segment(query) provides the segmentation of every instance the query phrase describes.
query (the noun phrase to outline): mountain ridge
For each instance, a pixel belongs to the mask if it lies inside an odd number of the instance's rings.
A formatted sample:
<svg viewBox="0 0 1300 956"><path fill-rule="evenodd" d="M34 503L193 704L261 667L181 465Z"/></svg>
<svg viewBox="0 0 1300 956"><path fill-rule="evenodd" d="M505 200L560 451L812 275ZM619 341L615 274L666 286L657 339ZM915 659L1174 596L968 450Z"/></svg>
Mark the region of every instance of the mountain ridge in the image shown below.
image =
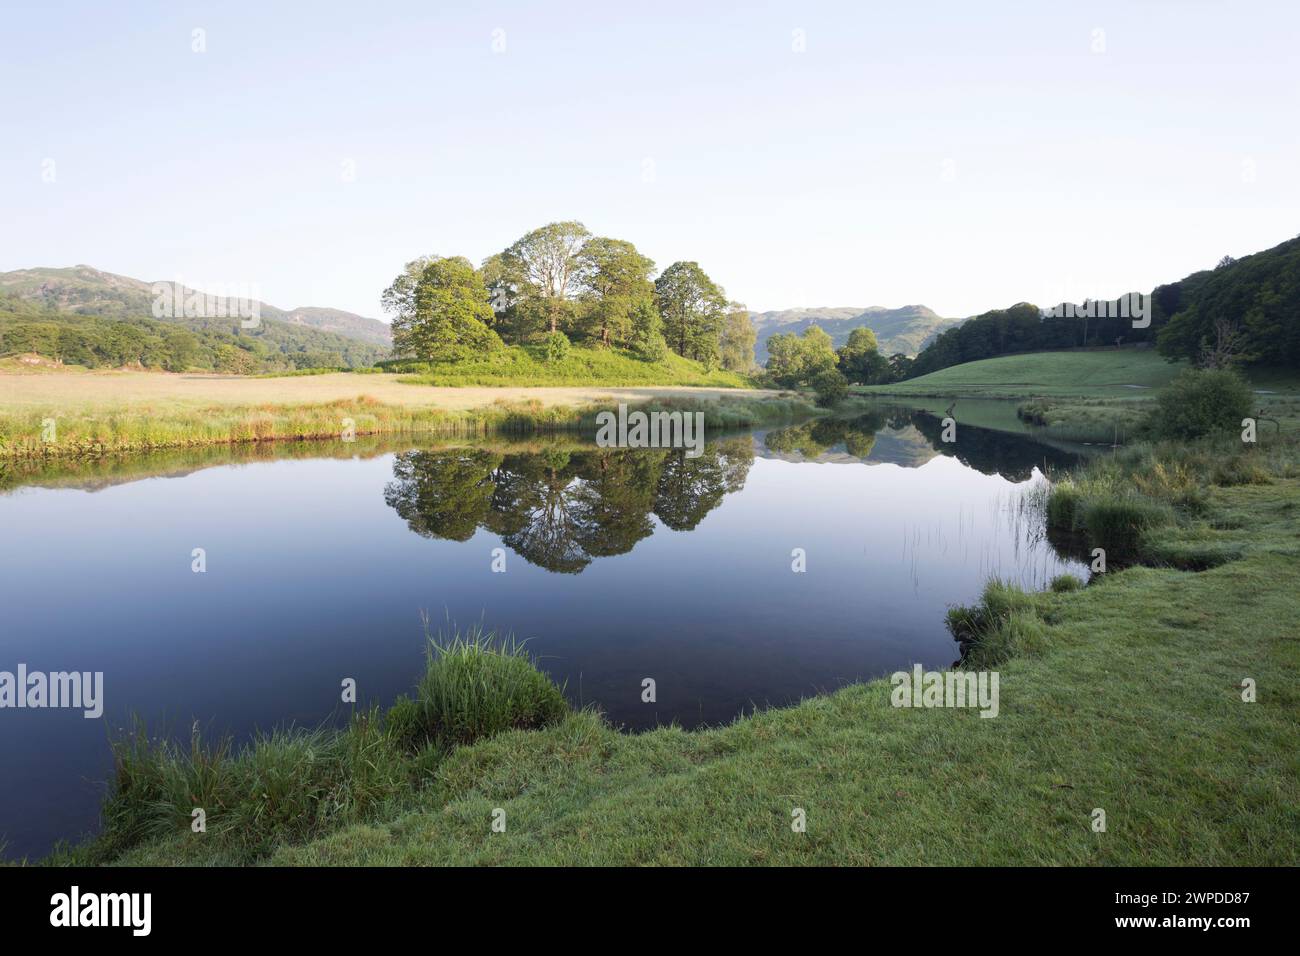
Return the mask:
<svg viewBox="0 0 1300 956"><path fill-rule="evenodd" d="M233 296L212 295L172 280L147 281L102 270L85 263L68 267L37 267L0 272L0 290L27 301L36 302L78 314L111 317L153 317L154 286L163 283L171 285L187 298L193 293L201 294L204 302L217 306L209 312L206 308L193 318L223 318L239 314L231 305L239 300ZM260 300L254 300L262 319L330 333L377 346L391 347L391 330L388 323L344 310L317 306L302 306L286 310ZM170 321L185 321L179 316Z"/></svg>
<svg viewBox="0 0 1300 956"><path fill-rule="evenodd" d="M865 307L811 307L749 313L757 333L755 346L755 361L761 366L768 358L766 340L776 334L800 334L811 325L818 325L829 334L835 347L844 345L853 329L866 326L876 334L882 355L900 353L914 356L940 333L963 322L964 318L952 319L942 317L924 305L915 304L894 308L876 305Z"/></svg>

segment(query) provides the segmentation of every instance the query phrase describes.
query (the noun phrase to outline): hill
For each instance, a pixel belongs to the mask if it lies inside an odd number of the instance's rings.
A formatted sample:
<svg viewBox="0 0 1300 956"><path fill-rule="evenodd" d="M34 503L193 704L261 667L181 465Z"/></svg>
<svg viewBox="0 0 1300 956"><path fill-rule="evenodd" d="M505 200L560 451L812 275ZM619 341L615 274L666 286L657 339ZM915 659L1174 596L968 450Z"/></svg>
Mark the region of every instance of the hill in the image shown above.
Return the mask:
<svg viewBox="0 0 1300 956"><path fill-rule="evenodd" d="M1300 237L1241 259L1224 257L1213 270L1202 270L1144 293L1128 292L1113 300L1095 300L1084 303L1060 303L1045 310L1026 302L986 312L944 331L918 354L910 374L920 377L942 369L998 356L1077 347L1153 344L1168 358L1198 362L1209 348L1248 367L1300 368ZM1135 325L1136 309L1149 307L1145 325Z"/></svg>
<svg viewBox="0 0 1300 956"><path fill-rule="evenodd" d="M255 304L261 327L253 329L240 328L239 298L204 294L182 284L175 285L177 303L196 303L197 309L178 308L176 317L154 315L155 283L103 271L84 264L69 268L33 268L0 273L0 293L7 298L9 311L15 311L14 300L50 313L117 319L151 319L185 326L195 331L223 333L260 339L285 356L310 353L318 357L336 352L342 365L368 365L386 356L391 346L391 331L386 323L342 310L305 306L288 311L258 300L246 300L246 310Z"/></svg>
<svg viewBox="0 0 1300 956"><path fill-rule="evenodd" d="M996 357L949 367L912 379L883 386L872 386L867 390L896 394L954 396L967 393L989 396L1019 397L1057 395L1104 397L1131 396L1162 386L1181 370L1182 365L1171 363L1149 348L1117 348L1026 353Z"/></svg>
<svg viewBox="0 0 1300 956"><path fill-rule="evenodd" d="M876 306L863 309L853 307L792 309L773 312L750 313L758 334L755 349L756 362L762 366L767 360L766 340L773 335L787 333L800 334L811 325L818 325L829 334L835 347L843 346L854 329L865 326L876 334L882 354L889 355L899 352L913 356L939 333L958 324L964 320L943 318L924 305L910 305L894 309Z"/></svg>

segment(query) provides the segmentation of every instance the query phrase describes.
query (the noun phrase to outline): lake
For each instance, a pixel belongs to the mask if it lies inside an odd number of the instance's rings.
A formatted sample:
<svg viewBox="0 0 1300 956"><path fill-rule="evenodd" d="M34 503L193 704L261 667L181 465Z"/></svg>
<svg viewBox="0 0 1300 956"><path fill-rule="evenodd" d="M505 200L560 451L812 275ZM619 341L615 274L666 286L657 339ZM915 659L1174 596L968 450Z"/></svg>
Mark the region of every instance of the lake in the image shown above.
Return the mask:
<svg viewBox="0 0 1300 956"><path fill-rule="evenodd" d="M912 665L946 668L958 655L943 619L949 605L972 602L992 574L1038 588L1063 571L1086 577L1085 567L1057 554L1017 502L1043 470L1071 465L1075 455L1019 435L960 426L956 442L944 443L936 416L883 407L865 416L713 437L695 459L682 450L606 449L573 437L451 445L402 441L248 446L142 456L24 477L0 498L0 598L5 608L0 670L103 671L104 717L86 720L79 710L0 709L0 833L10 857L47 852L56 840L91 833L111 766L107 734L138 714L152 730L187 738L192 723L245 740L256 729L339 720L341 682L353 678L361 701L388 704L422 674L427 631L479 624L520 638L577 706L596 706L629 732L674 722L688 728L725 722L756 707L777 706ZM642 702L643 679L655 680L656 701ZM195 573L195 549L202 549L205 571Z"/></svg>

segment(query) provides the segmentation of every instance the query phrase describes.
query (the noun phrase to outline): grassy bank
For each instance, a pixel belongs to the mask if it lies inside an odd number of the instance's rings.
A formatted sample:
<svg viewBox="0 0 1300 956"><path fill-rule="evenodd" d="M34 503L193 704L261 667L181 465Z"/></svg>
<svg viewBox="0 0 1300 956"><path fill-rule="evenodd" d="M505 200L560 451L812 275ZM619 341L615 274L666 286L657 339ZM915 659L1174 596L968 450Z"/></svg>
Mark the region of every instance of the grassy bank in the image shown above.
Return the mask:
<svg viewBox="0 0 1300 956"><path fill-rule="evenodd" d="M540 401L502 401L471 409L449 409L426 405L387 403L364 397L315 404L195 405L177 402L137 403L121 407L59 408L0 408L0 461L82 459L155 450L257 442L301 440L337 440L346 435L448 435L523 434L568 430L594 430L596 413L617 403L545 404ZM790 421L815 413L815 409L804 400L744 396L732 398L674 398L631 401L640 408L703 412L708 430ZM46 426L53 421L52 441Z"/></svg>
<svg viewBox="0 0 1300 956"><path fill-rule="evenodd" d="M652 385L657 386L697 386L747 388L753 383L745 376L718 368L707 369L699 363L670 352L660 361L644 361L632 353L621 349L573 347L563 358L548 360L544 346L511 346L502 350L451 363L391 363L394 370L410 370L400 381L415 384L446 386L549 386L576 385L612 386Z"/></svg>
<svg viewBox="0 0 1300 956"><path fill-rule="evenodd" d="M1027 432L1042 440L1065 443L1120 444L1143 438L1142 425L1158 392L1186 367L1184 363L1169 363L1150 350L1121 350L1108 349L1036 353L1006 356L958 365L911 380L888 385L855 387L853 393L868 397L890 398L938 414L952 406L954 418L959 422L1006 431ZM1258 416L1276 421L1263 424L1290 434L1300 433L1300 376L1294 369L1248 369L1244 373L1255 390Z"/></svg>
<svg viewBox="0 0 1300 956"><path fill-rule="evenodd" d="M1254 448L1235 442L1133 447L1108 456L1025 506L1074 513L1122 492L1127 505L1157 510L1164 516L1135 530L1134 566L1114 564L1085 587L1066 579L1036 595L993 583L981 604L952 614L952 630L968 644L970 667L995 667L1001 675L1000 714L984 720L974 710L893 708L887 681L874 681L698 733L666 728L639 735L620 734L591 712L573 713L514 662L509 678L489 670L496 662L455 662L387 714L365 710L343 732L270 736L250 752L203 745L120 744L117 786L105 807L106 835L50 862L339 864L961 864L1294 865L1300 861L1300 652L1294 639L1300 624L1300 449L1286 439ZM1198 573L1167 565L1194 546L1220 557ZM213 806L206 835L189 830L194 793ZM520 713L485 699L481 688L522 687L503 696L525 703ZM1121 520L1077 526L1084 536L1124 526ZM807 833L791 831L793 809L807 811ZM1258 701L1241 700L1243 678L1256 682ZM1106 810L1106 833L1090 828L1097 807ZM505 832L491 829L496 810L504 812Z"/></svg>

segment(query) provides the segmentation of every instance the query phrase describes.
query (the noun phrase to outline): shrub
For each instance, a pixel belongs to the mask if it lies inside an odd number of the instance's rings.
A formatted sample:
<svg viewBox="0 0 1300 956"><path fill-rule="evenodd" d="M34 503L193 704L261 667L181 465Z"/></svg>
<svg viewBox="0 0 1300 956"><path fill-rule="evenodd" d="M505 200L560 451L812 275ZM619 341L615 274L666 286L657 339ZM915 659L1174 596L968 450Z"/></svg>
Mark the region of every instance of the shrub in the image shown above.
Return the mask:
<svg viewBox="0 0 1300 956"><path fill-rule="evenodd" d="M547 334L545 341L545 353L547 362L555 363L563 361L569 356L572 347L569 339L564 333L557 330Z"/></svg>
<svg viewBox="0 0 1300 956"><path fill-rule="evenodd" d="M826 369L815 376L811 383L816 395L816 404L821 407L828 408L838 404L848 396L848 382L841 373L834 369Z"/></svg>
<svg viewBox="0 0 1300 956"><path fill-rule="evenodd" d="M431 641L426 672L417 689L413 713L404 702L395 721L402 727L407 746L433 742L447 749L472 742L506 730L540 728L562 719L571 710L563 693L535 664L520 644L472 629L466 637L455 637L443 643Z"/></svg>
<svg viewBox="0 0 1300 956"><path fill-rule="evenodd" d="M1177 376L1157 395L1156 407L1150 414L1146 424L1149 431L1159 437L1175 439L1191 439L1234 428L1240 428L1242 419L1250 415L1253 405L1253 393L1244 379L1236 371L1188 369Z"/></svg>
<svg viewBox="0 0 1300 956"><path fill-rule="evenodd" d="M632 350L641 360L648 362L661 362L668 356L668 346L662 334L654 329L639 330L633 337Z"/></svg>
<svg viewBox="0 0 1300 956"><path fill-rule="evenodd" d="M1069 573L1055 576L1050 583L1050 590L1056 593L1064 593L1078 590L1083 587L1083 582L1077 577Z"/></svg>
<svg viewBox="0 0 1300 956"><path fill-rule="evenodd" d="M1045 633L1043 624L1034 607L1034 599L1014 585L994 579L987 583L979 603L968 607L956 607L949 610L947 617L949 630L960 645L963 666L978 668L995 666L1020 653L1036 653L1042 649Z"/></svg>
<svg viewBox="0 0 1300 956"><path fill-rule="evenodd" d="M1123 562L1136 560L1142 547L1144 537L1149 530L1173 523L1173 515L1168 507L1134 495L1110 494L1088 499L1076 517L1076 523L1087 535L1090 546L1104 548L1109 560Z"/></svg>
<svg viewBox="0 0 1300 956"><path fill-rule="evenodd" d="M1056 483L1051 489L1046 506L1046 518L1048 527L1059 531L1068 532L1076 530L1076 512L1078 511L1081 495L1076 485L1068 481Z"/></svg>

